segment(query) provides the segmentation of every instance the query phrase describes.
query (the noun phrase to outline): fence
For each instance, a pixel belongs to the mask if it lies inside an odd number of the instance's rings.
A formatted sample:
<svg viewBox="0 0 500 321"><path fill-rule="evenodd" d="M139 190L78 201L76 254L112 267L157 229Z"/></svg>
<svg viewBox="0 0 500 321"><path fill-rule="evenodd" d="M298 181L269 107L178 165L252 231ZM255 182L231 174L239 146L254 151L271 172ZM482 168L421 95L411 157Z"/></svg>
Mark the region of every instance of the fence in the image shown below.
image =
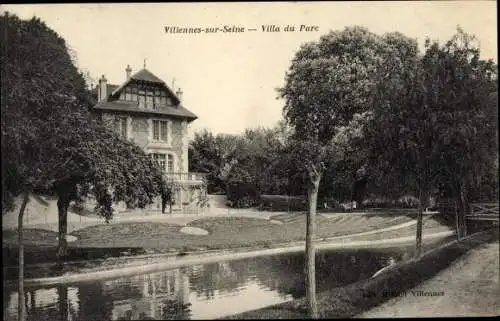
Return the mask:
<svg viewBox="0 0 500 321"><path fill-rule="evenodd" d="M190 172L165 172L165 177L174 181L204 181L206 177L206 174L202 173Z"/></svg>
<svg viewBox="0 0 500 321"><path fill-rule="evenodd" d="M471 203L470 213L466 215L468 219L475 220L494 220L499 221L499 203Z"/></svg>

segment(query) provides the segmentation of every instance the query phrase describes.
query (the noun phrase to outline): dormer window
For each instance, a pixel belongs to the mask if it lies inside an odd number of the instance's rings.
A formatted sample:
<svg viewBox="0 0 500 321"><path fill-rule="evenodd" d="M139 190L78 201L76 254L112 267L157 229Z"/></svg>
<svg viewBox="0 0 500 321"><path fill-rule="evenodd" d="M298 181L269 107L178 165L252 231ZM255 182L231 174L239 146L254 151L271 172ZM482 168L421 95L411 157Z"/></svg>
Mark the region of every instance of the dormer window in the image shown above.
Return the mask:
<svg viewBox="0 0 500 321"><path fill-rule="evenodd" d="M139 108L146 108L146 94L144 89L139 89L138 92L138 98Z"/></svg>
<svg viewBox="0 0 500 321"><path fill-rule="evenodd" d="M151 86L139 85L130 84L122 90L120 97L121 100L129 101L133 101L138 103L138 107L142 109L157 109L160 107L173 106L174 104L172 99L164 88L155 87Z"/></svg>

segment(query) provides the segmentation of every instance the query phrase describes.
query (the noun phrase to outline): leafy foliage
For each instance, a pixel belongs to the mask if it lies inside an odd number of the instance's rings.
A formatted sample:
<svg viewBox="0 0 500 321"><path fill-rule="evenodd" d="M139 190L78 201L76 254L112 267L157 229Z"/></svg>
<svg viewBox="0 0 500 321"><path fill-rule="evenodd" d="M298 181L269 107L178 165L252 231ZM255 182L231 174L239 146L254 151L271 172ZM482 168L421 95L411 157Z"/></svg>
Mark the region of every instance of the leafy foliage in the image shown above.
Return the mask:
<svg viewBox="0 0 500 321"><path fill-rule="evenodd" d="M473 38L459 29L456 35L442 47L437 43L427 42L425 55L421 56L415 55L402 62L400 53L396 52L386 60L384 73L385 77L378 87L378 96L373 115L365 129L366 146L369 146L371 165L377 168L379 182L386 180L385 185L416 191L420 189L430 190L437 187L448 189L464 177L469 180L486 176L481 174L491 168L492 160L497 159L498 151L496 141L498 129L497 117L497 90L495 78L497 67L490 61L486 62L479 59L479 49L471 45Z"/></svg>
<svg viewBox="0 0 500 321"><path fill-rule="evenodd" d="M492 62L479 59L479 50L472 45L474 39L460 30L455 37L443 46L428 43L424 54L419 53L416 41L399 33L393 33L377 36L358 26L324 35L318 42L306 44L299 50L286 77L287 83L280 93L286 98L284 116L298 125L292 126L284 121L274 128L251 128L241 135L213 135L207 131L196 136L191 146L198 154L189 161L194 166L201 161L219 191L226 190L226 184L247 186L231 194L244 196L262 194L305 195L309 179L305 164L323 162L325 170L319 190L319 198L334 198L341 201L356 199L359 205L367 193L375 197L383 196L395 200L405 195L418 195L419 185L433 193L437 187L443 195L456 193L459 178L465 174L471 200L493 200L498 198L497 66Z"/></svg>
<svg viewBox="0 0 500 321"><path fill-rule="evenodd" d="M2 172L2 179L7 192L15 194L25 188L34 191L55 192L73 201L92 194L97 201L99 212L110 219L112 211L111 202L123 201L132 207L143 207L162 191L161 173L140 148L119 138L115 133L110 131L97 119L92 118L85 103L87 95L83 78L73 64L63 39L38 19L23 21L14 16L4 15L1 22L7 33L8 45L2 55L2 88L5 92L2 104Z"/></svg>
<svg viewBox="0 0 500 321"><path fill-rule="evenodd" d="M12 198L22 192L53 194L58 195L59 223L59 237L61 256L65 254L66 214L71 201L79 202L88 196L96 200L96 212L108 220L113 214L113 202L123 201L130 207L143 207L152 202L154 197L163 194L168 196L169 184L163 180L161 171L138 146L122 139L114 132L109 130L101 120L92 116L89 111L90 94L86 89L84 79L74 65L64 40L37 18L25 21L5 13L0 20L5 42L1 54L2 75L1 79L2 97L1 113L2 133L2 210L12 209Z"/></svg>
<svg viewBox="0 0 500 321"><path fill-rule="evenodd" d="M332 169L342 170L347 163L355 158L350 148L351 143L350 139L356 131L356 126L353 122L354 115L362 115L370 109L376 97L375 91L382 62L387 54L400 45L398 39L401 35L378 36L361 27L348 27L341 31L333 31L321 37L319 41L304 44L296 54L286 75L284 87L279 90L281 97L285 99L285 105L283 111L284 118L293 130L291 142L293 153L308 175L308 185L309 209L307 218L306 249L307 290L306 294L310 318L317 318L315 292L315 255L313 243L315 230L315 215L320 184L322 177L328 169L330 177L345 175L344 173L331 173ZM348 178L356 176L352 174L353 169L348 169L351 173ZM411 42L405 38L404 42Z"/></svg>
<svg viewBox="0 0 500 321"><path fill-rule="evenodd" d="M302 194L300 172L294 168L293 155L287 150L285 129L284 124L280 124L274 128L249 128L241 136L224 134L214 135L207 131L195 133L195 137L190 146L190 170L195 171L208 172L209 193L226 192L233 206L248 206L256 204L260 194Z"/></svg>

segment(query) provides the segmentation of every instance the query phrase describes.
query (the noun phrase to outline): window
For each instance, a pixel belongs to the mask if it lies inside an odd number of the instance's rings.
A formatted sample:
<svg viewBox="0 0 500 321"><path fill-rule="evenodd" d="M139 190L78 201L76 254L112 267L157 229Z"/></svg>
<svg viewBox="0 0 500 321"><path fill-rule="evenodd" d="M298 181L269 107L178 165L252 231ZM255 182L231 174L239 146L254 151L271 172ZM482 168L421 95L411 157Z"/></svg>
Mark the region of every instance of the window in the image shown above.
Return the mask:
<svg viewBox="0 0 500 321"><path fill-rule="evenodd" d="M138 92L138 96L137 96L139 104L139 108L146 108L146 101L145 90L141 89L139 89Z"/></svg>
<svg viewBox="0 0 500 321"><path fill-rule="evenodd" d="M174 173L174 158L172 154L168 154L167 157L167 171L172 173L173 171Z"/></svg>
<svg viewBox="0 0 500 321"><path fill-rule="evenodd" d="M162 170L165 170L166 168L166 155L164 154L156 153L152 153L154 154L150 154L154 162L155 160Z"/></svg>
<svg viewBox="0 0 500 321"><path fill-rule="evenodd" d="M132 85L128 85L130 86L125 87L121 93L120 99L128 101L138 101L139 108L150 109L156 109L160 106L172 105L171 99L167 97L167 92L162 88L157 88L139 87Z"/></svg>
<svg viewBox="0 0 500 321"><path fill-rule="evenodd" d="M162 141L167 141L168 139L168 122L166 121L160 121L160 137Z"/></svg>
<svg viewBox="0 0 500 321"><path fill-rule="evenodd" d="M115 127L120 137L125 138L125 139L128 138L128 122L127 117L118 117L116 118L115 119Z"/></svg>
<svg viewBox="0 0 500 321"><path fill-rule="evenodd" d="M159 99L162 106L168 106L167 97L166 92L164 91L162 91L160 95L160 98Z"/></svg>
<svg viewBox="0 0 500 321"><path fill-rule="evenodd" d="M153 140L162 141L168 141L168 121L160 120L154 120L152 121L153 131Z"/></svg>
<svg viewBox="0 0 500 321"><path fill-rule="evenodd" d="M150 154L153 160L154 161L159 165L161 169L170 173L174 173L174 156L171 154L154 153Z"/></svg>
<svg viewBox="0 0 500 321"><path fill-rule="evenodd" d="M138 101L137 90L138 90L137 87L133 86L128 86L124 88L120 95L120 99L122 100L131 101Z"/></svg>
<svg viewBox="0 0 500 321"><path fill-rule="evenodd" d="M147 91L146 102L146 108L154 109L154 98L153 91L149 90Z"/></svg>

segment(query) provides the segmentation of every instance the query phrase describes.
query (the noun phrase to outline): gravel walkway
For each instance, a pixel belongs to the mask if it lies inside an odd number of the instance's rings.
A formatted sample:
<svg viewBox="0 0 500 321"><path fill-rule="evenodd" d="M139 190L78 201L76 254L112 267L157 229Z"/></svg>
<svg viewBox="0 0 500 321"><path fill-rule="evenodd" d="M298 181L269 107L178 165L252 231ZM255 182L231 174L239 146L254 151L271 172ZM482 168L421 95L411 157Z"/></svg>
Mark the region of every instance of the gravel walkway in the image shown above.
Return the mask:
<svg viewBox="0 0 500 321"><path fill-rule="evenodd" d="M499 245L498 241L486 244L470 252L434 277L415 288L400 295L371 310L358 316L359 318L431 317L480 316L500 316Z"/></svg>

